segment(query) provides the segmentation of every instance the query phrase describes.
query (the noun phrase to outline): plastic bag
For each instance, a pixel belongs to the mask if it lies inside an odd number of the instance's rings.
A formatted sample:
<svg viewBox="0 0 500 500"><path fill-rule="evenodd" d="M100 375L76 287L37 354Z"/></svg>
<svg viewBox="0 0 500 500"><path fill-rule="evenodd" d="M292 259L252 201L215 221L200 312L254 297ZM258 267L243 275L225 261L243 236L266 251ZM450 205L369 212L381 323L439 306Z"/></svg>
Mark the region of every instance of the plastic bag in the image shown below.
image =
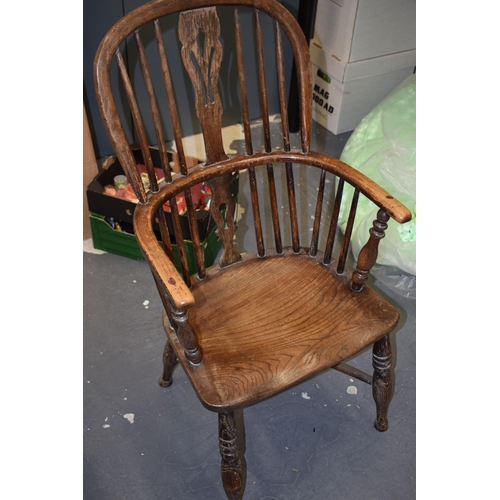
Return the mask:
<svg viewBox="0 0 500 500"><path fill-rule="evenodd" d="M372 274L398 293L408 297L414 297L416 292L416 74L409 77L363 119L350 137L341 156L341 160L360 171L376 182L409 208L413 216L412 220L402 225L393 221L389 223L385 238L380 241L377 263L372 270ZM351 241L351 248L356 261L361 249L368 240L369 232L378 209L371 201L360 195ZM345 185L339 221L340 228L345 231L353 190L351 186Z"/></svg>

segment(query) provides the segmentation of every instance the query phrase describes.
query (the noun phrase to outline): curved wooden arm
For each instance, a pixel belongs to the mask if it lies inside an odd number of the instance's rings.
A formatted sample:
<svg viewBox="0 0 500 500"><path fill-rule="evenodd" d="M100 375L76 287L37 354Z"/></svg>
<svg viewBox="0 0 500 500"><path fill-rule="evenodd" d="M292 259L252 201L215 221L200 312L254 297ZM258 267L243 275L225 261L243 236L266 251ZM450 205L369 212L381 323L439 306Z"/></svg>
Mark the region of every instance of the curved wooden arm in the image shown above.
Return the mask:
<svg viewBox="0 0 500 500"><path fill-rule="evenodd" d="M328 165L328 170L338 176L341 177L358 190L380 208L389 214L390 217L400 223L408 222L412 218L412 214L410 210L379 185L365 175L349 165L339 160L320 153L311 152L307 157L311 165L322 166Z"/></svg>
<svg viewBox="0 0 500 500"><path fill-rule="evenodd" d="M162 206L164 202L192 186L229 173L269 163L279 163L294 162L321 168L343 179L364 195L396 221L400 223L404 223L412 219L412 214L409 209L376 183L360 172L342 161L326 155L314 152L307 154L298 151L286 152L276 150L269 153L263 152L257 152L250 156L239 154L232 157L227 160L207 166L199 165L192 168L186 177L178 176L172 184L163 185L159 192L151 195L148 204L137 206L134 215L134 226L139 229L136 232L137 239L145 257L151 265L153 271L165 288L173 305L179 310L184 310L194 305L194 297L173 264L167 256L157 240L152 227L152 222L158 209Z"/></svg>
<svg viewBox="0 0 500 500"><path fill-rule="evenodd" d="M151 206L149 205L138 205L134 212L134 227L139 228L136 232L136 236L141 249L153 272L166 291L174 307L179 311L183 311L195 304L194 297L173 263L165 253L158 241L154 233L152 226L152 217Z"/></svg>
<svg viewBox="0 0 500 500"><path fill-rule="evenodd" d="M240 154L232 156L227 160L216 163L206 167L202 164L191 169L188 177L177 177L175 182L166 186L150 198L147 217L151 217L154 212L167 200L194 185L228 173L271 163L285 163L289 162L309 165L323 169L343 179L359 191L381 209L388 213L390 217L400 223L408 222L412 217L412 213L408 208L375 182L359 171L338 159L316 152L311 152L307 154L297 151L285 152L281 150L275 150L269 153L263 152L256 152L251 156Z"/></svg>

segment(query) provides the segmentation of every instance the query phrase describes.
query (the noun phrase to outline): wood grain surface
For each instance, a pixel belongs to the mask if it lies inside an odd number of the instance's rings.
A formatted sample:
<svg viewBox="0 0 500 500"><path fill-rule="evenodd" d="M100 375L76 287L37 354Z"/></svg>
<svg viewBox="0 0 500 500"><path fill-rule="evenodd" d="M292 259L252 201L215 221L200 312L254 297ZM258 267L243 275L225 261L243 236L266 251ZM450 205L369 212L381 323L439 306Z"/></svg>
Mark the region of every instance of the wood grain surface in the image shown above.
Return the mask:
<svg viewBox="0 0 500 500"><path fill-rule="evenodd" d="M211 410L232 409L244 407L271 396L340 362L372 343L391 330L397 323L399 314L391 305L367 287L362 294L353 294L346 279L335 275L335 266L326 266L320 263L321 255L314 259L303 252L298 256L289 250L280 255L258 258L246 254L241 262L215 273L208 272L206 280L194 282L192 290L197 306L190 310L189 322L197 336L203 355L203 362L195 368L186 361L176 335L170 330L170 338L203 404Z"/></svg>

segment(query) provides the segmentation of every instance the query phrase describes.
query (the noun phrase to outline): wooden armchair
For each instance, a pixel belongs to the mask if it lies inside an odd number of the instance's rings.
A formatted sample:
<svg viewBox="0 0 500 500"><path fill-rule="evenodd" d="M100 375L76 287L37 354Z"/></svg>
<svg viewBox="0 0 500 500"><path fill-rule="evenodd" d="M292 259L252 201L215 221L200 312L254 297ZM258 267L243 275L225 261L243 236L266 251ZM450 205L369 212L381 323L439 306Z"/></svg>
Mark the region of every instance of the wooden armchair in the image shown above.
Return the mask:
<svg viewBox="0 0 500 500"><path fill-rule="evenodd" d="M410 211L370 179L337 159L310 150L312 94L311 64L307 44L296 19L275 0L155 0L126 15L110 30L99 47L95 62L95 83L101 113L113 147L139 202L134 214L134 231L151 270L164 306L163 321L167 337L163 358L164 369L159 381L163 387L171 385L173 368L180 362L203 406L219 414L219 439L223 485L229 499L238 499L243 497L244 477L234 412L286 390L332 367L372 384L376 410L375 428L384 432L388 427L387 415L392 388L390 333L399 321L398 311L365 284L377 256L377 249L390 217L400 224L411 219ZM171 74L160 19L171 14L177 16L182 61L194 88L196 113L203 133L206 155L206 162L187 169L178 110L173 87ZM223 111L219 91L219 71L223 55L217 9L234 6L234 39L224 43L234 44L246 153L232 155L225 151L221 132ZM203 182L212 190L210 212L224 247L219 262L205 269L204 248L198 233L190 188ZM233 174L248 175L256 252L241 254L235 247L235 201L229 189ZM242 42L254 41L263 131L263 150L255 150L250 127L250 113ZM292 149L287 119L283 34L292 50L298 77L301 150ZM352 274L347 269L349 242L359 195L368 197L380 208ZM149 191L144 186L117 103L126 100L114 95L111 75L115 61L149 177ZM297 165L308 170L311 179L317 179L310 228L305 227L297 199L295 179ZM198 273L190 275L175 196L184 193ZM275 78L282 126L281 145L272 147L269 116L268 85ZM276 75L266 74L262 30L263 17L273 20L276 44L270 51L276 59ZM180 174L171 172L165 145L164 116L168 110L180 162ZM373 377L368 377L343 362L373 344ZM342 234L337 226L344 184L354 187L347 226ZM122 54L124 42L136 44L139 62L135 81L128 75ZM243 36L239 13L250 9L254 9L253 34ZM159 109L152 67L159 76L168 100L168 109ZM288 203L281 213L276 187L277 172L282 172ZM156 58L148 60L141 34L146 25L151 25L147 44L156 49ZM144 86L148 110L140 110L136 95L139 84ZM163 205L170 200L173 240L170 236ZM158 148L161 165L152 164L150 142ZM180 273L173 263L172 240L176 242L180 263ZM149 139L143 116L148 115L156 136ZM164 180L158 183L154 167L163 168ZM152 224L159 224L162 242L158 241ZM328 205L325 186L334 186Z"/></svg>

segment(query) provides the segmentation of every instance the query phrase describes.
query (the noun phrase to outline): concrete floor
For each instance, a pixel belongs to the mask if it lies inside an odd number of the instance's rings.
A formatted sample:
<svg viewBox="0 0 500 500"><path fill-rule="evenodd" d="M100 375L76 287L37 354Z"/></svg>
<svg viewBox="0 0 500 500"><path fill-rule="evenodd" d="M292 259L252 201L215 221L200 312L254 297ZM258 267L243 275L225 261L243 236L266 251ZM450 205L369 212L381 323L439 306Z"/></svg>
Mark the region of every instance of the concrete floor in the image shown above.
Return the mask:
<svg viewBox="0 0 500 500"><path fill-rule="evenodd" d="M84 439L84 496L85 500L225 499L220 477L216 414L203 409L180 366L175 372L173 385L165 389L158 386L157 379L161 371L161 356L165 338L161 322L161 304L147 263L109 254L95 254L88 251L83 254L84 284ZM373 426L375 411L370 386L332 370L239 414L240 423L244 423L244 436L247 477L245 499L278 500L330 499L349 500L400 500L416 498L415 460L416 378L415 300L402 296L375 279L369 282L401 312L401 323L392 336L395 371L395 391L390 410L388 431L380 434ZM240 218L236 244L239 251L252 251L252 240L246 217L250 217L248 181L243 173L240 180ZM321 127L314 126L313 147L338 157L349 135L334 136ZM371 352L365 351L351 361L353 365L371 374ZM297 169L301 187L298 198L317 185L307 172ZM233 139L232 148L237 151L243 143ZM305 204L304 209L308 218L310 208Z"/></svg>

